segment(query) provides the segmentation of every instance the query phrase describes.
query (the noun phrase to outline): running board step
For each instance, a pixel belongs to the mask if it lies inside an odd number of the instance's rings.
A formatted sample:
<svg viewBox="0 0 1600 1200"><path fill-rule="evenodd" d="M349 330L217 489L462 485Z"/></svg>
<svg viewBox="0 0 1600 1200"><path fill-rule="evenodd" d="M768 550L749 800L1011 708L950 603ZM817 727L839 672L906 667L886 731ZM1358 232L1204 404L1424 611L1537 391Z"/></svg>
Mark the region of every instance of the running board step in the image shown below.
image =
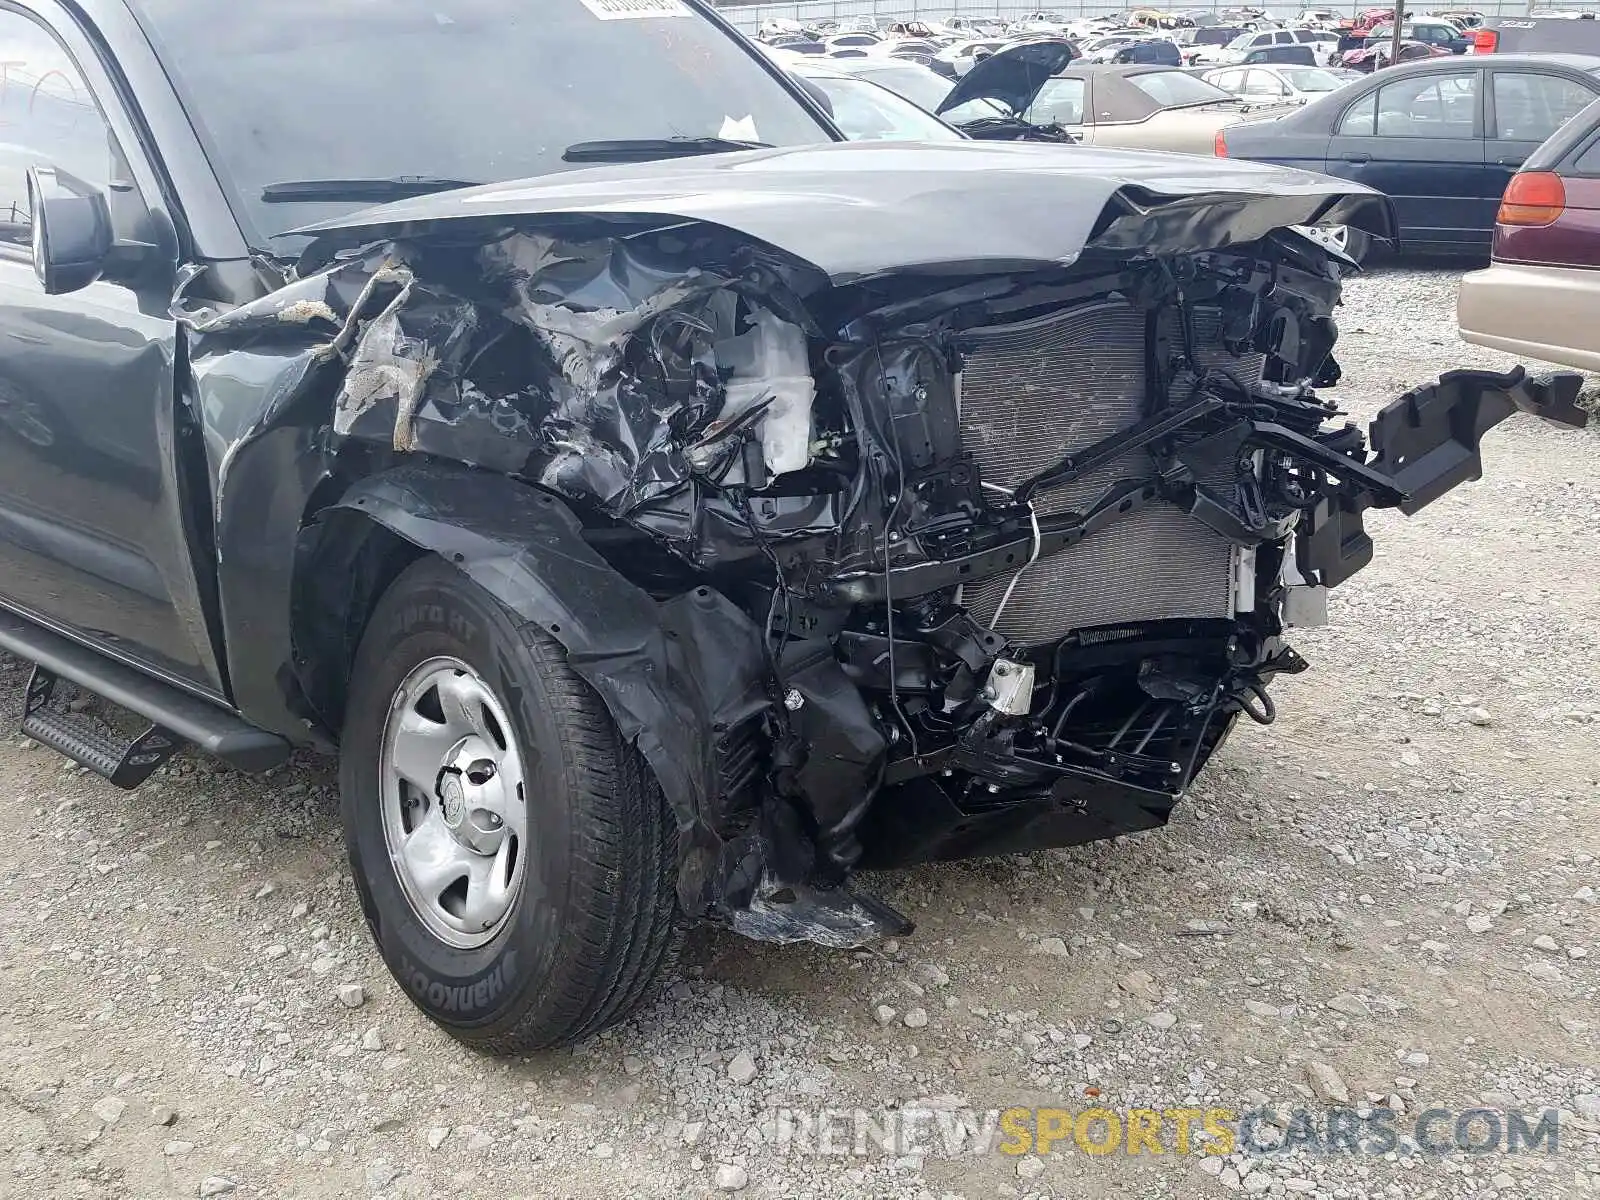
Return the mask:
<svg viewBox="0 0 1600 1200"><path fill-rule="evenodd" d="M159 747L152 739L159 734L176 743L186 743L244 772L259 772L284 764L292 750L286 739L251 724L231 710L121 662L9 610L0 608L0 648L32 663L46 674L67 682L149 722L152 728L129 745L90 718L32 703L32 687L24 731L29 735L115 780L120 769L124 778ZM93 736L84 736L85 722Z"/></svg>
<svg viewBox="0 0 1600 1200"><path fill-rule="evenodd" d="M116 786L125 789L137 788L178 749L181 743L175 735L153 722L139 737L127 740L92 716L52 707L58 677L45 668L36 664L28 686L25 713L21 726L22 733L95 771Z"/></svg>

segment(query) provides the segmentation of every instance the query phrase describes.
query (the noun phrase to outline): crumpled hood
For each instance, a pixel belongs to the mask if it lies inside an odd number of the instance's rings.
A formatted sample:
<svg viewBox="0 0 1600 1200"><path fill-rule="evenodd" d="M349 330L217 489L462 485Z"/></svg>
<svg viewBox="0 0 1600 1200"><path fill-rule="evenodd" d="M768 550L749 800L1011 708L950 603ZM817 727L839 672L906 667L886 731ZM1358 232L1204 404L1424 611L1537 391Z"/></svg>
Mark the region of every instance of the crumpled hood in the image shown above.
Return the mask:
<svg viewBox="0 0 1600 1200"><path fill-rule="evenodd" d="M935 112L942 114L974 100L986 99L1002 103L1014 114L1020 114L1030 106L1045 83L1078 57L1072 45L1064 41L1031 42L1001 49L974 65L952 90Z"/></svg>
<svg viewBox="0 0 1600 1200"><path fill-rule="evenodd" d="M371 208L294 232L320 236L306 249L306 263L323 262L340 248L443 231L459 223L571 229L573 217L611 218L635 229L691 220L720 225L780 249L823 272L835 285L897 272L936 270L948 274L1028 270L1071 264L1087 249L1167 253L1200 250L1256 240L1277 227L1306 224L1346 224L1387 239L1393 224L1387 198L1361 185L1289 168L1179 154L977 141L940 143L835 143L603 167L436 194Z"/></svg>

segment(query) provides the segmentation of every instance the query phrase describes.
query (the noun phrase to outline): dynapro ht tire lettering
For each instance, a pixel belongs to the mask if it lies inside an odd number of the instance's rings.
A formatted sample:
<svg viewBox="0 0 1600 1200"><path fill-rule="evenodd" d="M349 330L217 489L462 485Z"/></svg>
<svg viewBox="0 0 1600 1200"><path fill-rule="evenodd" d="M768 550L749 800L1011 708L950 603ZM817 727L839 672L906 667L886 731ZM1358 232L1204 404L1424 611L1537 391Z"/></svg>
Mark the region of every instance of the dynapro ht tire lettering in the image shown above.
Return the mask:
<svg viewBox="0 0 1600 1200"><path fill-rule="evenodd" d="M347 847L365 914L387 966L419 1007L459 1040L493 1052L513 1053L574 1041L619 1019L634 1007L667 955L674 919L675 834L664 798L636 752L622 742L599 698L570 670L561 647L544 632L519 623L489 595L440 559L425 558L406 570L380 600L357 651L341 742L341 800Z"/></svg>

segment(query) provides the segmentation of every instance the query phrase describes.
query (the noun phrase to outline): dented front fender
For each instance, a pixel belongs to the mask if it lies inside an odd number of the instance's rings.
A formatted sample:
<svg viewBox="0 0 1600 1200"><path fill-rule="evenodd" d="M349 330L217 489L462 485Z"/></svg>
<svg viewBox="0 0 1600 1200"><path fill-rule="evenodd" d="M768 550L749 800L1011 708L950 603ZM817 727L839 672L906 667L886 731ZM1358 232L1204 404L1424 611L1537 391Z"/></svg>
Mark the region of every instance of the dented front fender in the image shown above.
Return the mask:
<svg viewBox="0 0 1600 1200"><path fill-rule="evenodd" d="M720 736L762 712L769 705L759 631L751 619L713 588L701 586L661 602L624 578L585 540L582 523L557 497L506 477L439 462L398 467L361 481L318 518L325 522L338 512L359 513L415 546L448 560L520 619L561 643L574 670L600 695L626 742L635 744L655 774L677 819L681 849L680 900L688 911L703 912L715 899L706 892L728 831L717 828L719 782L716 749Z"/></svg>

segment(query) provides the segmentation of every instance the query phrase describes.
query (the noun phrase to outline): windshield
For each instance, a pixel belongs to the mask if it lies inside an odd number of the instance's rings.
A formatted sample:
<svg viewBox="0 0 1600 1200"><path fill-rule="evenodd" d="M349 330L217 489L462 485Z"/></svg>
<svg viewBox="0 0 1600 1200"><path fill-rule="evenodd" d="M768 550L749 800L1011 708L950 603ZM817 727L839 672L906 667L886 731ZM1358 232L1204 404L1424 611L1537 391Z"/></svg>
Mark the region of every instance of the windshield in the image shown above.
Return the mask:
<svg viewBox="0 0 1600 1200"><path fill-rule="evenodd" d="M929 113L934 112L953 89L955 83L932 71L916 66L886 66L879 68L865 69L854 72L910 101Z"/></svg>
<svg viewBox="0 0 1600 1200"><path fill-rule="evenodd" d="M1330 70L1304 67L1300 68L1282 68L1279 73L1288 84L1298 91L1308 93L1324 93L1339 90L1348 80L1349 76L1341 76Z"/></svg>
<svg viewBox="0 0 1600 1200"><path fill-rule="evenodd" d="M268 184L303 180L432 177L488 183L569 170L561 155L573 144L611 139L716 138L796 146L829 140L830 134L745 47L678 0L382 0L229 0L224 9L194 0L135 0L136 7L254 245L283 255L299 251L296 242L266 240L284 231L350 212L372 201L310 200L264 204L261 193Z"/></svg>
<svg viewBox="0 0 1600 1200"><path fill-rule="evenodd" d="M929 113L934 113L954 89L954 83L930 70L917 66L884 65L850 71L855 75L865 78L905 99ZM959 104L941 115L941 119L951 125L960 126L972 121L1010 116L1010 112L997 102L982 97Z"/></svg>
<svg viewBox="0 0 1600 1200"><path fill-rule="evenodd" d="M1086 84L1082 78L1058 78L1046 80L1026 114L1026 118L1031 124L1073 126L1083 124L1083 103Z"/></svg>
<svg viewBox="0 0 1600 1200"><path fill-rule="evenodd" d="M891 91L865 79L817 74L809 74L804 77L828 96L835 122L850 140L925 140L930 141L963 140L960 134L917 106Z"/></svg>
<svg viewBox="0 0 1600 1200"><path fill-rule="evenodd" d="M1233 101L1235 97L1195 76L1180 70L1141 73L1128 76L1128 82L1165 107L1220 101Z"/></svg>

